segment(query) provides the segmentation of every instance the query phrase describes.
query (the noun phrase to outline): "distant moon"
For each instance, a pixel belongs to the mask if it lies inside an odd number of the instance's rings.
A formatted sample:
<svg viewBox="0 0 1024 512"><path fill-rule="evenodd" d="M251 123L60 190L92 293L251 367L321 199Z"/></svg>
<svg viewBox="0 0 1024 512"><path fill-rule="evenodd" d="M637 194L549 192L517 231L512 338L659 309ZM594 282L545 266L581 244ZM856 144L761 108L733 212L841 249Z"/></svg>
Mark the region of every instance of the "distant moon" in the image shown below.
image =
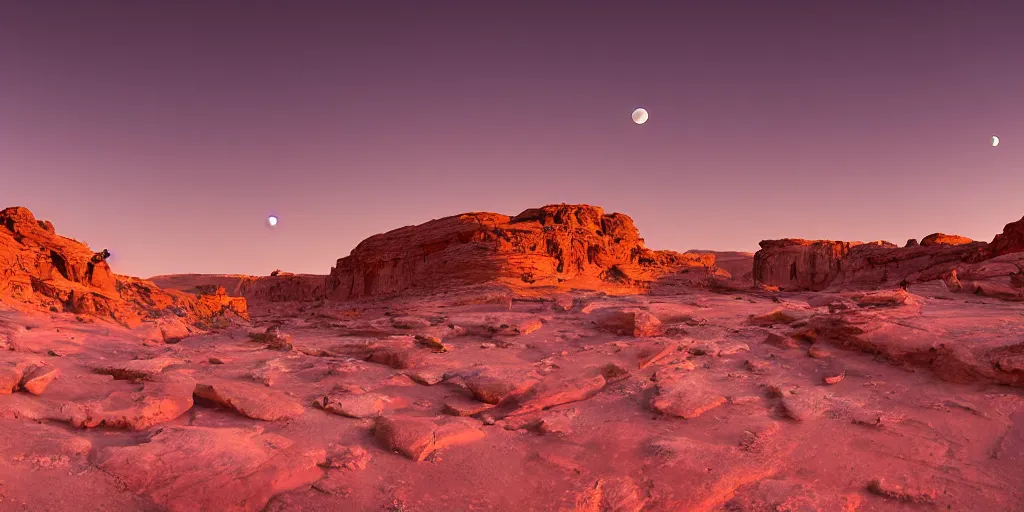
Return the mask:
<svg viewBox="0 0 1024 512"><path fill-rule="evenodd" d="M991 141L991 145L994 147L998 146L1000 141L998 137L996 136L992 136Z"/></svg>
<svg viewBox="0 0 1024 512"><path fill-rule="evenodd" d="M648 120L649 116L647 111L643 108L636 108L632 113L632 118L633 122L639 125L644 124Z"/></svg>
<svg viewBox="0 0 1024 512"><path fill-rule="evenodd" d="M278 222L278 218L272 215L268 217L267 221L270 227L272 227L276 226Z"/></svg>

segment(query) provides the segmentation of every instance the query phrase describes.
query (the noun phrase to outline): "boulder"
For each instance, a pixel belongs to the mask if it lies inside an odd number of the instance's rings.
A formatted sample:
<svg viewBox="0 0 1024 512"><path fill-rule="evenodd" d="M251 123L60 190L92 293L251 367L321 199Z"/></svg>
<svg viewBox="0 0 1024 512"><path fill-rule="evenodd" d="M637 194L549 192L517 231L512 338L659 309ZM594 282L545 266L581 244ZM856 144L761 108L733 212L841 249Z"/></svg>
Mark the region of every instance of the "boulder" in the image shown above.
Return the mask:
<svg viewBox="0 0 1024 512"><path fill-rule="evenodd" d="M603 308L595 311L589 315L598 328L618 335L638 337L648 337L655 336L661 332L661 323L658 318L649 312L634 308Z"/></svg>
<svg viewBox="0 0 1024 512"><path fill-rule="evenodd" d="M470 443L484 438L485 434L476 426L480 423L470 419L447 416L436 419L407 416L379 417L375 427L375 437L387 449L395 451L414 461L423 461L437 450L456 445Z"/></svg>

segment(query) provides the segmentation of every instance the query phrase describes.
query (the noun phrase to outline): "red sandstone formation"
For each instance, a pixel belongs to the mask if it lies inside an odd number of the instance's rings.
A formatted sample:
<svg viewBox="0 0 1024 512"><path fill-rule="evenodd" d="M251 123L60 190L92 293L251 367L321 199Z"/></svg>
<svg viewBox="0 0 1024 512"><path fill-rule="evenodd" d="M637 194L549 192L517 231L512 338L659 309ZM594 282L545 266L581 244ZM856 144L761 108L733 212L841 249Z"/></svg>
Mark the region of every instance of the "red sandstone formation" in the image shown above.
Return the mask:
<svg viewBox="0 0 1024 512"><path fill-rule="evenodd" d="M996 235L991 243L988 247L989 255L993 257L1019 252L1024 252L1024 217L1022 219L1006 225L1001 234Z"/></svg>
<svg viewBox="0 0 1024 512"><path fill-rule="evenodd" d="M941 233L934 233L925 237L920 241L920 245L924 246L941 245L961 245L974 243L974 241L969 238L956 235L949 235Z"/></svg>
<svg viewBox="0 0 1024 512"><path fill-rule="evenodd" d="M760 242L761 249L755 253L753 261L753 278L757 284L779 287L784 290L821 290L828 286L841 269L841 261L858 242L840 242L823 240L783 239L781 240L768 240Z"/></svg>
<svg viewBox="0 0 1024 512"><path fill-rule="evenodd" d="M726 271L742 281L744 255L705 257L647 250L630 222L589 207L554 206L510 218L489 213L452 217L374 237L361 244L330 278L336 287L346 276L372 300L326 301L323 276L160 276L157 282L192 293L162 290L149 282L113 275L83 244L60 238L20 210L2 217L0 339L0 506L20 510L204 510L280 512L294 510L694 511L829 510L1016 510L1024 495L1024 352L1019 305L991 298L1011 298L1024 284L1024 252L1012 252L1014 228L997 237L1006 253L991 258L986 244L916 246L789 240L762 243L753 272L786 288L855 288L852 292L765 293L734 282L728 293L718 293ZM210 314L227 300L225 288L253 298L253 327L194 332L156 318L169 344L142 342L118 324L4 309L9 304L55 305L52 289L87 295L119 314L159 315L168 301L190 320L208 303ZM644 292L653 279L659 293L620 294L627 289ZM910 291L895 289L896 279L913 279ZM949 289L979 294L963 300Z"/></svg>
<svg viewBox="0 0 1024 512"><path fill-rule="evenodd" d="M207 295L195 295L163 290L149 282L113 274L102 253L95 253L85 244L56 234L51 222L37 220L27 208L12 207L0 211L0 301L20 306L28 304L40 309L57 312L61 311L110 319L129 327L139 327L143 321L164 317L178 322L179 317L189 325L231 312L247 319L247 307L244 299L227 296L223 290L213 290Z"/></svg>
<svg viewBox="0 0 1024 512"><path fill-rule="evenodd" d="M1024 286L1018 284L1024 268L1017 265L1019 251L1014 251L1014 240L1024 228L1010 224L990 245L954 235L934 234L925 238L920 245L908 244L901 248L887 242L862 243L820 240L812 241L793 239L761 241L762 249L755 254L753 276L758 284L790 291L808 290L812 291L892 288L902 283L918 283L946 279L954 271L971 276L969 286L956 285L957 290L1013 300L1024 298ZM994 261L993 256L1006 255L1002 260Z"/></svg>
<svg viewBox="0 0 1024 512"><path fill-rule="evenodd" d="M339 259L328 279L328 297L337 300L386 295L414 288L433 288L497 282L519 289L549 287L570 287L600 289L622 288L636 290L665 273L691 267L711 268L714 264L714 255L684 254L646 249L631 219L624 214L605 214L601 208L584 205L552 205L528 210L514 217L493 213L470 213L444 218L370 237L359 244L348 257Z"/></svg>
<svg viewBox="0 0 1024 512"><path fill-rule="evenodd" d="M161 288L193 292L207 293L218 288L224 288L229 295L243 297L250 301L261 301L272 302L317 300L325 298L326 275L296 274L280 272L275 275L265 276L198 274L159 275L148 279Z"/></svg>

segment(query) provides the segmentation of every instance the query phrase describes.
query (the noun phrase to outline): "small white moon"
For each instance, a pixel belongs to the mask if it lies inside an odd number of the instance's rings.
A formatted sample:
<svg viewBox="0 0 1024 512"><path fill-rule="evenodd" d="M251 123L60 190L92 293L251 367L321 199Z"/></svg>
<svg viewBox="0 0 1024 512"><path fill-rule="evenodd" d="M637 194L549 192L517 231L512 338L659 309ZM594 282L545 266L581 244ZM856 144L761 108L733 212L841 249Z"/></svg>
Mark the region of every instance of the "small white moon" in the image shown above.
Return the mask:
<svg viewBox="0 0 1024 512"><path fill-rule="evenodd" d="M267 221L269 225L269 226L273 227L277 225L278 221L277 217L272 215L268 217Z"/></svg>
<svg viewBox="0 0 1024 512"><path fill-rule="evenodd" d="M994 147L998 146L1000 141L998 137L996 136L992 136L991 141L991 145Z"/></svg>
<svg viewBox="0 0 1024 512"><path fill-rule="evenodd" d="M636 108L632 113L632 118L633 122L639 125L644 124L648 120L649 116L647 111L643 108Z"/></svg>

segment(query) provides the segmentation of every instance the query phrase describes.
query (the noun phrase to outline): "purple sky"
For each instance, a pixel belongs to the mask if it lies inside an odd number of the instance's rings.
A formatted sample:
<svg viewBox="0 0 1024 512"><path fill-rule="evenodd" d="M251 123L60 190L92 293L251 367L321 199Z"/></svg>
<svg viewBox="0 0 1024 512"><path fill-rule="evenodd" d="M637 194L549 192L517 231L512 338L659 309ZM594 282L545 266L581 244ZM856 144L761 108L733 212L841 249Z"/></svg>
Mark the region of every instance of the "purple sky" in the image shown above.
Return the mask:
<svg viewBox="0 0 1024 512"><path fill-rule="evenodd" d="M323 274L362 239L390 229L471 210L511 214L552 202L588 203L631 215L652 249L754 250L761 239L789 237L904 241L938 231L987 240L1024 212L1024 8L1019 1L872 1L570 2L392 1L358 2L174 1L12 1L0 4L0 205L23 205L55 223L59 232L112 251L115 271L135 275L194 272L266 274L275 269ZM647 125L632 125L629 113L639 105L651 111ZM264 225L269 212L282 218L275 230ZM992 134L1003 140L997 149L988 144Z"/></svg>

